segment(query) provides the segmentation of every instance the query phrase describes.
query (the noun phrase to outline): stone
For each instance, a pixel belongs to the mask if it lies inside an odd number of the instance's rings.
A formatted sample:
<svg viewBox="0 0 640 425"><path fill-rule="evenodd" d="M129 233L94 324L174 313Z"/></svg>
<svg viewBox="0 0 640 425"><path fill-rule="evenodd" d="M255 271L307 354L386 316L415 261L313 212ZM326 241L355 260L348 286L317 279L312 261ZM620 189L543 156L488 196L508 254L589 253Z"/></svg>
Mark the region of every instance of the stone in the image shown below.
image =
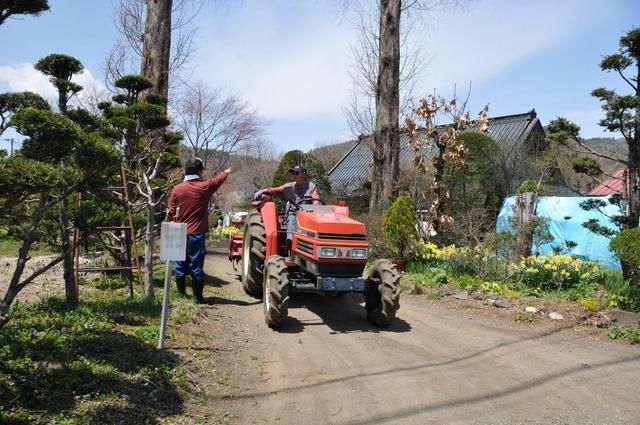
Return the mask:
<svg viewBox="0 0 640 425"><path fill-rule="evenodd" d="M507 309L511 307L511 305L508 301L501 299L499 299L494 301L494 306L498 308L503 308Z"/></svg>
<svg viewBox="0 0 640 425"><path fill-rule="evenodd" d="M611 321L616 323L616 325L632 328L640 328L640 316L636 313L628 311L618 310L620 309L615 309L610 311L610 317Z"/></svg>
<svg viewBox="0 0 640 425"><path fill-rule="evenodd" d="M495 301L496 300L501 299L500 295L496 293L492 292L487 294L487 298L491 299Z"/></svg>
<svg viewBox="0 0 640 425"><path fill-rule="evenodd" d="M528 306L525 308L525 312L530 313L537 313L539 311L536 307L530 306Z"/></svg>
<svg viewBox="0 0 640 425"><path fill-rule="evenodd" d="M549 312L549 317L553 320L564 320L563 316L560 314L556 312L551 312L550 314Z"/></svg>
<svg viewBox="0 0 640 425"><path fill-rule="evenodd" d="M451 295L453 292L449 286L446 285L441 288L440 292L443 297Z"/></svg>
<svg viewBox="0 0 640 425"><path fill-rule="evenodd" d="M488 298L483 300L483 304L488 305L493 305L495 304L495 300L491 299L492 298Z"/></svg>
<svg viewBox="0 0 640 425"><path fill-rule="evenodd" d="M455 294L454 297L455 298L459 300L467 300L469 299L469 295L467 291L465 290L466 291L462 291Z"/></svg>
<svg viewBox="0 0 640 425"><path fill-rule="evenodd" d="M410 289L409 293L415 295L416 295L424 294L424 289L419 285L414 283L410 288Z"/></svg>

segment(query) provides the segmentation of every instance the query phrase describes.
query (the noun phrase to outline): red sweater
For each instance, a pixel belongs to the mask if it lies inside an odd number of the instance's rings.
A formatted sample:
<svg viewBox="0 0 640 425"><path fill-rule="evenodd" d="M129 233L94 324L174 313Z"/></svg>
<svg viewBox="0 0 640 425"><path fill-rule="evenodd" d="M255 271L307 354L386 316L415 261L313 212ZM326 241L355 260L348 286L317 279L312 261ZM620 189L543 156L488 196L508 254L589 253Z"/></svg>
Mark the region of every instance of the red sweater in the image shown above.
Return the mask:
<svg viewBox="0 0 640 425"><path fill-rule="evenodd" d="M208 206L211 197L227 178L228 174L224 171L213 178L207 179L198 179L185 181L175 186L171 192L168 202L167 220L187 224L187 234L204 233L208 232L209 228L208 219Z"/></svg>

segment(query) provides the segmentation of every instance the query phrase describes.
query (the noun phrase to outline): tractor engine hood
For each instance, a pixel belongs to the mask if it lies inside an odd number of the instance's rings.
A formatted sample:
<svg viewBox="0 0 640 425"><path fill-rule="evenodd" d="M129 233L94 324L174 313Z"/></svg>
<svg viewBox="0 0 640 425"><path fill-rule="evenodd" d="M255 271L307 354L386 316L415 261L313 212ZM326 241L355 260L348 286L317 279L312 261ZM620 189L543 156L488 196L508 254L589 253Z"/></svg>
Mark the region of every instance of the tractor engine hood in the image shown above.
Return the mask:
<svg viewBox="0 0 640 425"><path fill-rule="evenodd" d="M366 240L366 228L365 224L352 219L345 215L336 213L332 211L298 211L297 216L298 225L302 233L312 237L329 238L353 240Z"/></svg>

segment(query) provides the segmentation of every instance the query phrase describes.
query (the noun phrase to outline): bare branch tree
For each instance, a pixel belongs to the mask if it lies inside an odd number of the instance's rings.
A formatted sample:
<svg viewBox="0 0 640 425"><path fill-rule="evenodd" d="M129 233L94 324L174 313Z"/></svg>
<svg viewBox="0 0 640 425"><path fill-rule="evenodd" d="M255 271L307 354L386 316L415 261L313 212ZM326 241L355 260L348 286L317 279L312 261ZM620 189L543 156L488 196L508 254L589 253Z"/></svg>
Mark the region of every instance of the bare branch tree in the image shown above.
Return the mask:
<svg viewBox="0 0 640 425"><path fill-rule="evenodd" d="M216 172L225 166L230 156L235 154L254 143L262 137L264 132L264 123L260 120L255 111L250 109L248 103L232 95L224 95L220 89L212 90L200 81L187 88L179 103L175 121L176 125L184 134L185 139L192 149L194 156L198 156L203 160L206 169Z"/></svg>
<svg viewBox="0 0 640 425"><path fill-rule="evenodd" d="M343 111L353 135L370 134L375 130L375 120L376 112L375 98L378 76L379 52L379 5L373 10L360 6L357 12L357 23L358 37L357 44L352 47L353 63L350 75L353 86L349 104L345 106ZM414 91L417 76L423 71L427 64L421 47L410 40L418 21L410 15L403 18L400 45L401 50L400 69L400 86L401 94L400 107L401 115L405 115L412 110L410 94Z"/></svg>

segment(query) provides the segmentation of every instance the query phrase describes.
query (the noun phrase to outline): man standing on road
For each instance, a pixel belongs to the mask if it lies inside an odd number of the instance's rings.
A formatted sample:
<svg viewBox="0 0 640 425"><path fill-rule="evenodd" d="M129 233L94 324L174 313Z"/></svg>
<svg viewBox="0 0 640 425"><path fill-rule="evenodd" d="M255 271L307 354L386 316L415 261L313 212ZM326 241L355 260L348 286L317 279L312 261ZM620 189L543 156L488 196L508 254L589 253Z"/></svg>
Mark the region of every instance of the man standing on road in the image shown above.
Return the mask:
<svg viewBox="0 0 640 425"><path fill-rule="evenodd" d="M209 213L208 208L211 197L224 182L233 169L228 168L213 178L207 179L202 178L204 167L202 160L198 158L193 158L186 161L184 181L173 188L169 197L166 221L171 221L187 224L187 246L186 261L175 261L175 269L177 290L181 295L186 296L186 276L190 274L192 278L192 290L197 303L204 303L203 293L204 283L204 274L203 267L206 250L205 246L206 234L209 229L208 217Z"/></svg>

